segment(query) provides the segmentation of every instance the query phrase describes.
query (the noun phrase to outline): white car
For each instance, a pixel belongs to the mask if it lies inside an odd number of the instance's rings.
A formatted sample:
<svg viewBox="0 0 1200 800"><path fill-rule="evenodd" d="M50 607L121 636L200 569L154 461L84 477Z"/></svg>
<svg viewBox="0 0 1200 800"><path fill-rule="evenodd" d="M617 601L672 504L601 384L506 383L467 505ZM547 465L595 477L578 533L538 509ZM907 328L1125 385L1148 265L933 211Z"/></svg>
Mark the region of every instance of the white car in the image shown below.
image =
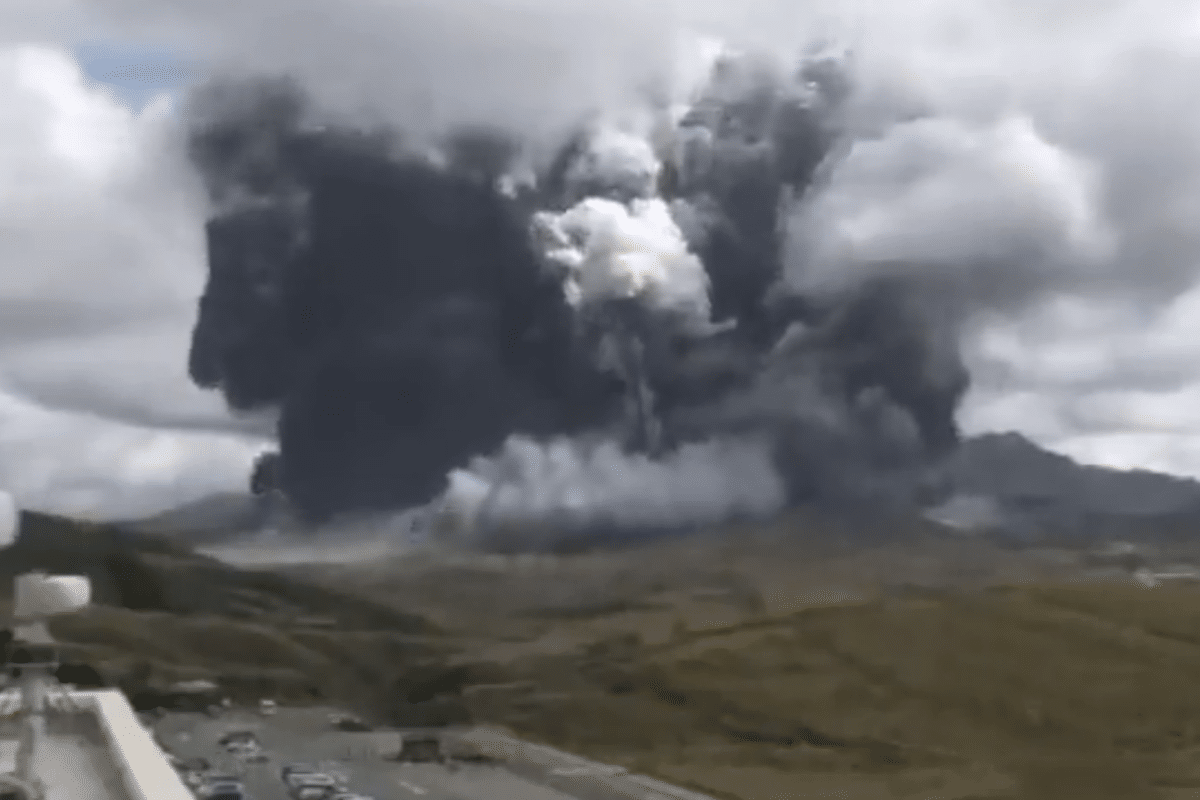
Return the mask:
<svg viewBox="0 0 1200 800"><path fill-rule="evenodd" d="M326 800L330 797L328 788L315 786L301 786L291 791L291 796L297 800Z"/></svg>
<svg viewBox="0 0 1200 800"><path fill-rule="evenodd" d="M249 731L238 731L228 733L219 738L217 744L227 752L233 754L244 748L249 747L258 748L260 745L255 734Z"/></svg>
<svg viewBox="0 0 1200 800"><path fill-rule="evenodd" d="M338 788L338 781L328 774L316 772L301 772L297 771L288 775L284 782L290 787L296 789L303 787L316 787L328 792Z"/></svg>
<svg viewBox="0 0 1200 800"><path fill-rule="evenodd" d="M235 749L231 748L230 752L240 761L251 763L264 763L269 761L269 755L257 746L253 745L243 745Z"/></svg>
<svg viewBox="0 0 1200 800"><path fill-rule="evenodd" d="M245 788L240 779L235 776L225 775L207 777L203 784L195 790L197 797L205 800L223 797L244 796Z"/></svg>

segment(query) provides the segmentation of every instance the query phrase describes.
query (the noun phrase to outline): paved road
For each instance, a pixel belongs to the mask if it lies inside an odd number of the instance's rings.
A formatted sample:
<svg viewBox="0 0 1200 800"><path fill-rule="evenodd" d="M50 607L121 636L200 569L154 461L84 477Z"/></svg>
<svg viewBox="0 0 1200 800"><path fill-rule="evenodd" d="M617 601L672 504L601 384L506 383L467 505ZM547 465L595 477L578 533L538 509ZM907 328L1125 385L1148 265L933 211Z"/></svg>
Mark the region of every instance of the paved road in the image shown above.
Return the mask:
<svg viewBox="0 0 1200 800"><path fill-rule="evenodd" d="M295 761L311 763L331 773L343 774L351 790L382 800L572 800L576 798L494 766L479 764L404 764L384 760L379 754L394 752L400 741L397 732L355 733L332 730L326 717L332 709L282 709L270 719L246 711L230 711L215 719L202 714L172 713L153 725L163 743L182 758L202 756L224 772L240 774L253 800L291 800L278 776L282 764ZM252 727L271 760L262 764L241 764L216 743L226 730Z"/></svg>

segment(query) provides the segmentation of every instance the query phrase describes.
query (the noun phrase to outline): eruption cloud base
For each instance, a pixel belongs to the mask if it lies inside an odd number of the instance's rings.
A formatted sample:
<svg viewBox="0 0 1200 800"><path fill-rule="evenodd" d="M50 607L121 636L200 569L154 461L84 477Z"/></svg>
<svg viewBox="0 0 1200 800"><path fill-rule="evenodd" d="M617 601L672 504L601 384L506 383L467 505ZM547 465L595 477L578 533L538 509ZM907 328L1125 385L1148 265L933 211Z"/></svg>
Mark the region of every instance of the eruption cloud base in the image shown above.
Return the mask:
<svg viewBox="0 0 1200 800"><path fill-rule="evenodd" d="M1023 183L1001 168L1031 149L1066 188L1042 188L1035 212L1050 220L1015 245L1029 264L1097 246L1084 195L1073 196L1085 167L1063 158L1018 119L978 133L904 115L882 139L849 128L845 109L856 99L852 63L844 57L810 56L789 64L709 47L702 80L625 113L587 118L546 163L537 163L516 135L484 126L455 127L432 149L406 142L402 131L322 125L300 86L286 78L214 82L193 97L191 155L208 187L214 213L208 225L210 273L193 336L190 366L196 384L221 390L233 408L279 408L279 449L255 468L255 492L279 491L309 521L431 504L440 531L480 541L527 529L526 547L547 548L545 539L593 530L659 530L765 515L796 502L926 504L937 496L936 464L959 440L954 413L969 383L957 341L972 302L1007 294L987 280L989 265L1011 254L921 247L921 226L938 215L939 184L968 174L993 187L1001 216L1037 176ZM860 193L871 185L912 212L908 220ZM909 173L890 172L889 151L907 147ZM930 175L908 199L897 187L924 168Z"/></svg>

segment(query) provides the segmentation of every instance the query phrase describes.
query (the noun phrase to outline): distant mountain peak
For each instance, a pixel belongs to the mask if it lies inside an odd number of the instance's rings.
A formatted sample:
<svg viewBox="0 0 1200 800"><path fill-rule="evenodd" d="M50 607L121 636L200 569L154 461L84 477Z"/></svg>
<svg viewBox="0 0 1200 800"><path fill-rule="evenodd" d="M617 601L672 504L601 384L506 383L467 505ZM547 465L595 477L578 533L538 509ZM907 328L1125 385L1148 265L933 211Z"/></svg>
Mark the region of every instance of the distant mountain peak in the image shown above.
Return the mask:
<svg viewBox="0 0 1200 800"><path fill-rule="evenodd" d="M201 544L213 539L219 540L231 535L255 532L263 529L270 521L271 511L267 499L246 493L216 493L143 519L122 523L134 529L181 537L193 544Z"/></svg>
<svg viewBox="0 0 1200 800"><path fill-rule="evenodd" d="M1200 528L1200 481L1146 470L1124 470L1078 463L1070 457L1047 450L1018 432L984 434L966 439L945 466L958 503L939 507L938 511L967 509L966 498L986 498L998 510L1004 527L1019 528L1029 532L1071 531L1083 536L1100 536L1113 532L1169 527L1178 534L1194 523ZM966 514L964 518L974 518L980 514Z"/></svg>

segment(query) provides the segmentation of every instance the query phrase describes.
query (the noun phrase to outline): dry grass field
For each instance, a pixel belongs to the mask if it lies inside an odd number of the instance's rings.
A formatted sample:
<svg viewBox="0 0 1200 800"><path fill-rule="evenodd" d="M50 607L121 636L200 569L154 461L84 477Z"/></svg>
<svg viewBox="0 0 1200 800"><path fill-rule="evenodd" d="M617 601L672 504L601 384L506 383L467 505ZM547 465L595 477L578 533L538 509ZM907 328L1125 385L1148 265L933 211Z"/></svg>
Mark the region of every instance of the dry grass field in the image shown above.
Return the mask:
<svg viewBox="0 0 1200 800"><path fill-rule="evenodd" d="M920 800L1200 798L1200 585L1172 582L1153 589L1086 569L1070 550L1018 550L922 530L882 539L799 516L766 529L742 528L628 551L540 557L484 556L431 550L356 564L280 567L292 585L314 585L313 598L333 588L431 622L424 634L356 623L328 625L250 615L138 611L104 606L54 623L53 631L75 654L117 672L137 664L160 681L212 675L248 697L266 692L296 703L317 692L368 712L399 707L411 719L476 720L502 725L522 735L733 800L823 798Z"/></svg>
<svg viewBox="0 0 1200 800"><path fill-rule="evenodd" d="M356 585L363 595L435 617L461 649L454 662L487 666L505 678L493 686L474 680L461 694L477 719L500 723L525 736L737 800L808 798L1200 798L1200 586L1182 583L1147 589L1119 575L1089 574L1070 551L1006 550L984 542L927 534L865 545L829 531L798 530L746 531L618 553L554 557L408 557L384 563L306 568L309 577Z"/></svg>

